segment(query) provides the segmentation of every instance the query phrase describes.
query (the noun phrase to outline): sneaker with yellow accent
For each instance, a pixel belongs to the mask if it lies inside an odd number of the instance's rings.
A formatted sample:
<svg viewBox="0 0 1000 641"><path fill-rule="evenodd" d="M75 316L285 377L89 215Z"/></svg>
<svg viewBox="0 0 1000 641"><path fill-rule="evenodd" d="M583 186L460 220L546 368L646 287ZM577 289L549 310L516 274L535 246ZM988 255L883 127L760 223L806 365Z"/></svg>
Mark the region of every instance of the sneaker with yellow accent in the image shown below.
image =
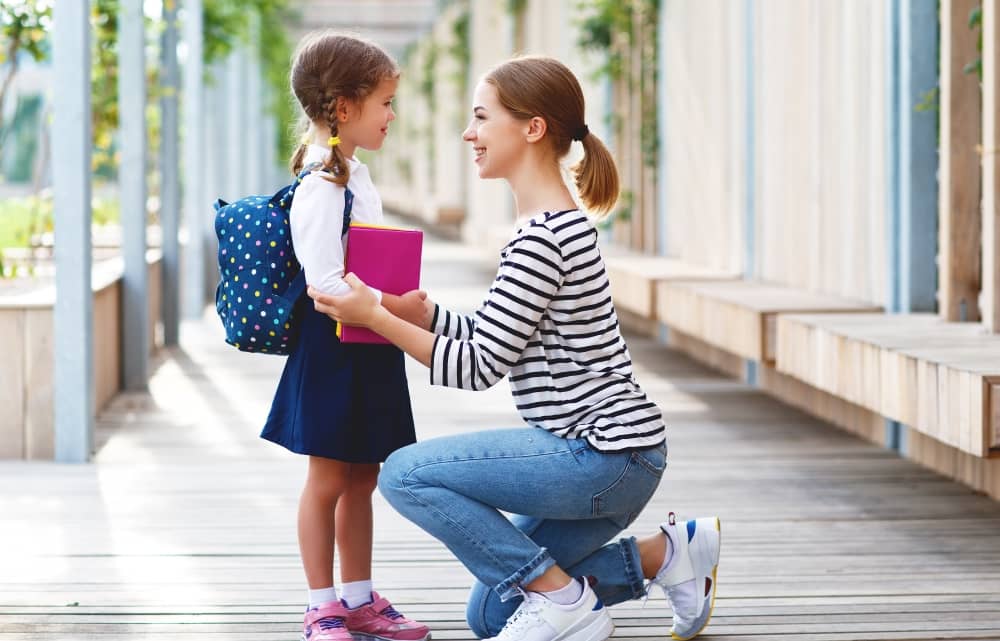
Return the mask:
<svg viewBox="0 0 1000 641"><path fill-rule="evenodd" d="M721 526L718 517L701 518L677 523L673 511L666 522L659 526L670 541L672 550L671 560L650 582L662 588L673 611L672 639L686 641L698 635L710 621L716 593L716 577L720 554Z"/></svg>

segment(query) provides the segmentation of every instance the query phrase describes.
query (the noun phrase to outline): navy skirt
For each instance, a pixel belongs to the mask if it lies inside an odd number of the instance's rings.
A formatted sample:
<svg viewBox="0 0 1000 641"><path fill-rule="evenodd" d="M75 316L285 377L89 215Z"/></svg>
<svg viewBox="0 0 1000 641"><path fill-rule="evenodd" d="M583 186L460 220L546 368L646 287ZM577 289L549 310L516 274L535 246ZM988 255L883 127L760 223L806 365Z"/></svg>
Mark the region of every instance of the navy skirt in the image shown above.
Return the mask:
<svg viewBox="0 0 1000 641"><path fill-rule="evenodd" d="M335 334L336 322L315 310L309 299L295 312L301 319L299 338L287 360L261 437L283 446L293 452L357 463L380 463L394 451L415 441L415 432L402 351L393 345L342 344Z"/></svg>

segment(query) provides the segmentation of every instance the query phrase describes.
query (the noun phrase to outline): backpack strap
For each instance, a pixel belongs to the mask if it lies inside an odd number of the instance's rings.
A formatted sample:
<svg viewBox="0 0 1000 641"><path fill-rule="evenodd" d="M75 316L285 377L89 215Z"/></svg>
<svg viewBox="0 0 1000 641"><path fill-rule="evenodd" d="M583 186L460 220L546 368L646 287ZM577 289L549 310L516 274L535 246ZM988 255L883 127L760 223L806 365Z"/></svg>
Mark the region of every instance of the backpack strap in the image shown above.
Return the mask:
<svg viewBox="0 0 1000 641"><path fill-rule="evenodd" d="M305 294L306 286L304 271L300 269L300 272L294 277L285 293L285 298L294 304ZM342 231L342 237L348 232L352 218L352 211L354 196L350 189L345 186L345 200ZM293 197L295 188L307 174L314 170L315 166L321 165L321 163L313 163L309 168L305 169L299 174L298 179L289 190L286 198Z"/></svg>
<svg viewBox="0 0 1000 641"><path fill-rule="evenodd" d="M345 187L345 195L344 193L345 200L343 221L342 236L347 234L352 218L352 209L354 196L350 189Z"/></svg>

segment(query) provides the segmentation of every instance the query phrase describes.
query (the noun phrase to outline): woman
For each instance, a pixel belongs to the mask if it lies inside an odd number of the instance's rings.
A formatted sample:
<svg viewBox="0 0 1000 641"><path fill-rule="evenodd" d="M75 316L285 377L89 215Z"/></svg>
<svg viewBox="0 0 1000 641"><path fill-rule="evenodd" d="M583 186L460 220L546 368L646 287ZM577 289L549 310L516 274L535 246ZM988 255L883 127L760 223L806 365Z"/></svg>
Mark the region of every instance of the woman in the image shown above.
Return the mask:
<svg viewBox="0 0 1000 641"><path fill-rule="evenodd" d="M606 543L634 520L655 491L665 465L665 431L660 412L635 381L628 349L621 335L592 221L579 209L564 182L560 163L574 140L583 143L584 157L572 170L579 196L587 212L606 213L618 198L618 176L610 152L585 125L583 96L578 81L564 65L550 58L528 57L511 60L490 71L475 88L472 122L462 136L473 148L480 178L504 178L512 188L518 215L515 235L501 253L501 266L485 301L474 317L462 317L426 300L422 328L392 316L354 275L346 276L352 292L335 298L310 290L317 309L340 321L373 329L430 368L431 383L473 390L483 390L509 375L514 400L528 427L442 437L407 446L390 455L379 476L379 489L396 509L447 545L478 579L468 603L467 621L477 635L505 641L602 641L614 628L605 606L646 595L646 579L662 587L674 610L673 638L693 639L708 622L714 601L720 537L717 517L676 523L672 513L653 536ZM509 521L500 511L516 515Z"/></svg>

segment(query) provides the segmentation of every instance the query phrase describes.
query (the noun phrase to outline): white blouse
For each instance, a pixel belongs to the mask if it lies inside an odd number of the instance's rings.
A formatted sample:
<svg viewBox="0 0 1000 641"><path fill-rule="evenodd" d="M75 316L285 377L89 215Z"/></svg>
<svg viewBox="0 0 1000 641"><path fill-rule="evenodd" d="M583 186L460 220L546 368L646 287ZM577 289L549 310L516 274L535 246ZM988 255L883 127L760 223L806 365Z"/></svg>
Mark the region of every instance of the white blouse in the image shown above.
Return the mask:
<svg viewBox="0 0 1000 641"><path fill-rule="evenodd" d="M344 280L346 237L342 237L345 188L324 178L324 172L317 170L306 176L296 189L290 210L290 225L294 252L304 271L307 284L327 294L341 295L351 290ZM353 221L370 224L384 224L381 198L375 188L366 165L352 157L348 161L350 172L348 187L354 195L351 215ZM323 161L329 153L329 147L311 144L305 154L304 165ZM372 289L381 300L381 291Z"/></svg>

